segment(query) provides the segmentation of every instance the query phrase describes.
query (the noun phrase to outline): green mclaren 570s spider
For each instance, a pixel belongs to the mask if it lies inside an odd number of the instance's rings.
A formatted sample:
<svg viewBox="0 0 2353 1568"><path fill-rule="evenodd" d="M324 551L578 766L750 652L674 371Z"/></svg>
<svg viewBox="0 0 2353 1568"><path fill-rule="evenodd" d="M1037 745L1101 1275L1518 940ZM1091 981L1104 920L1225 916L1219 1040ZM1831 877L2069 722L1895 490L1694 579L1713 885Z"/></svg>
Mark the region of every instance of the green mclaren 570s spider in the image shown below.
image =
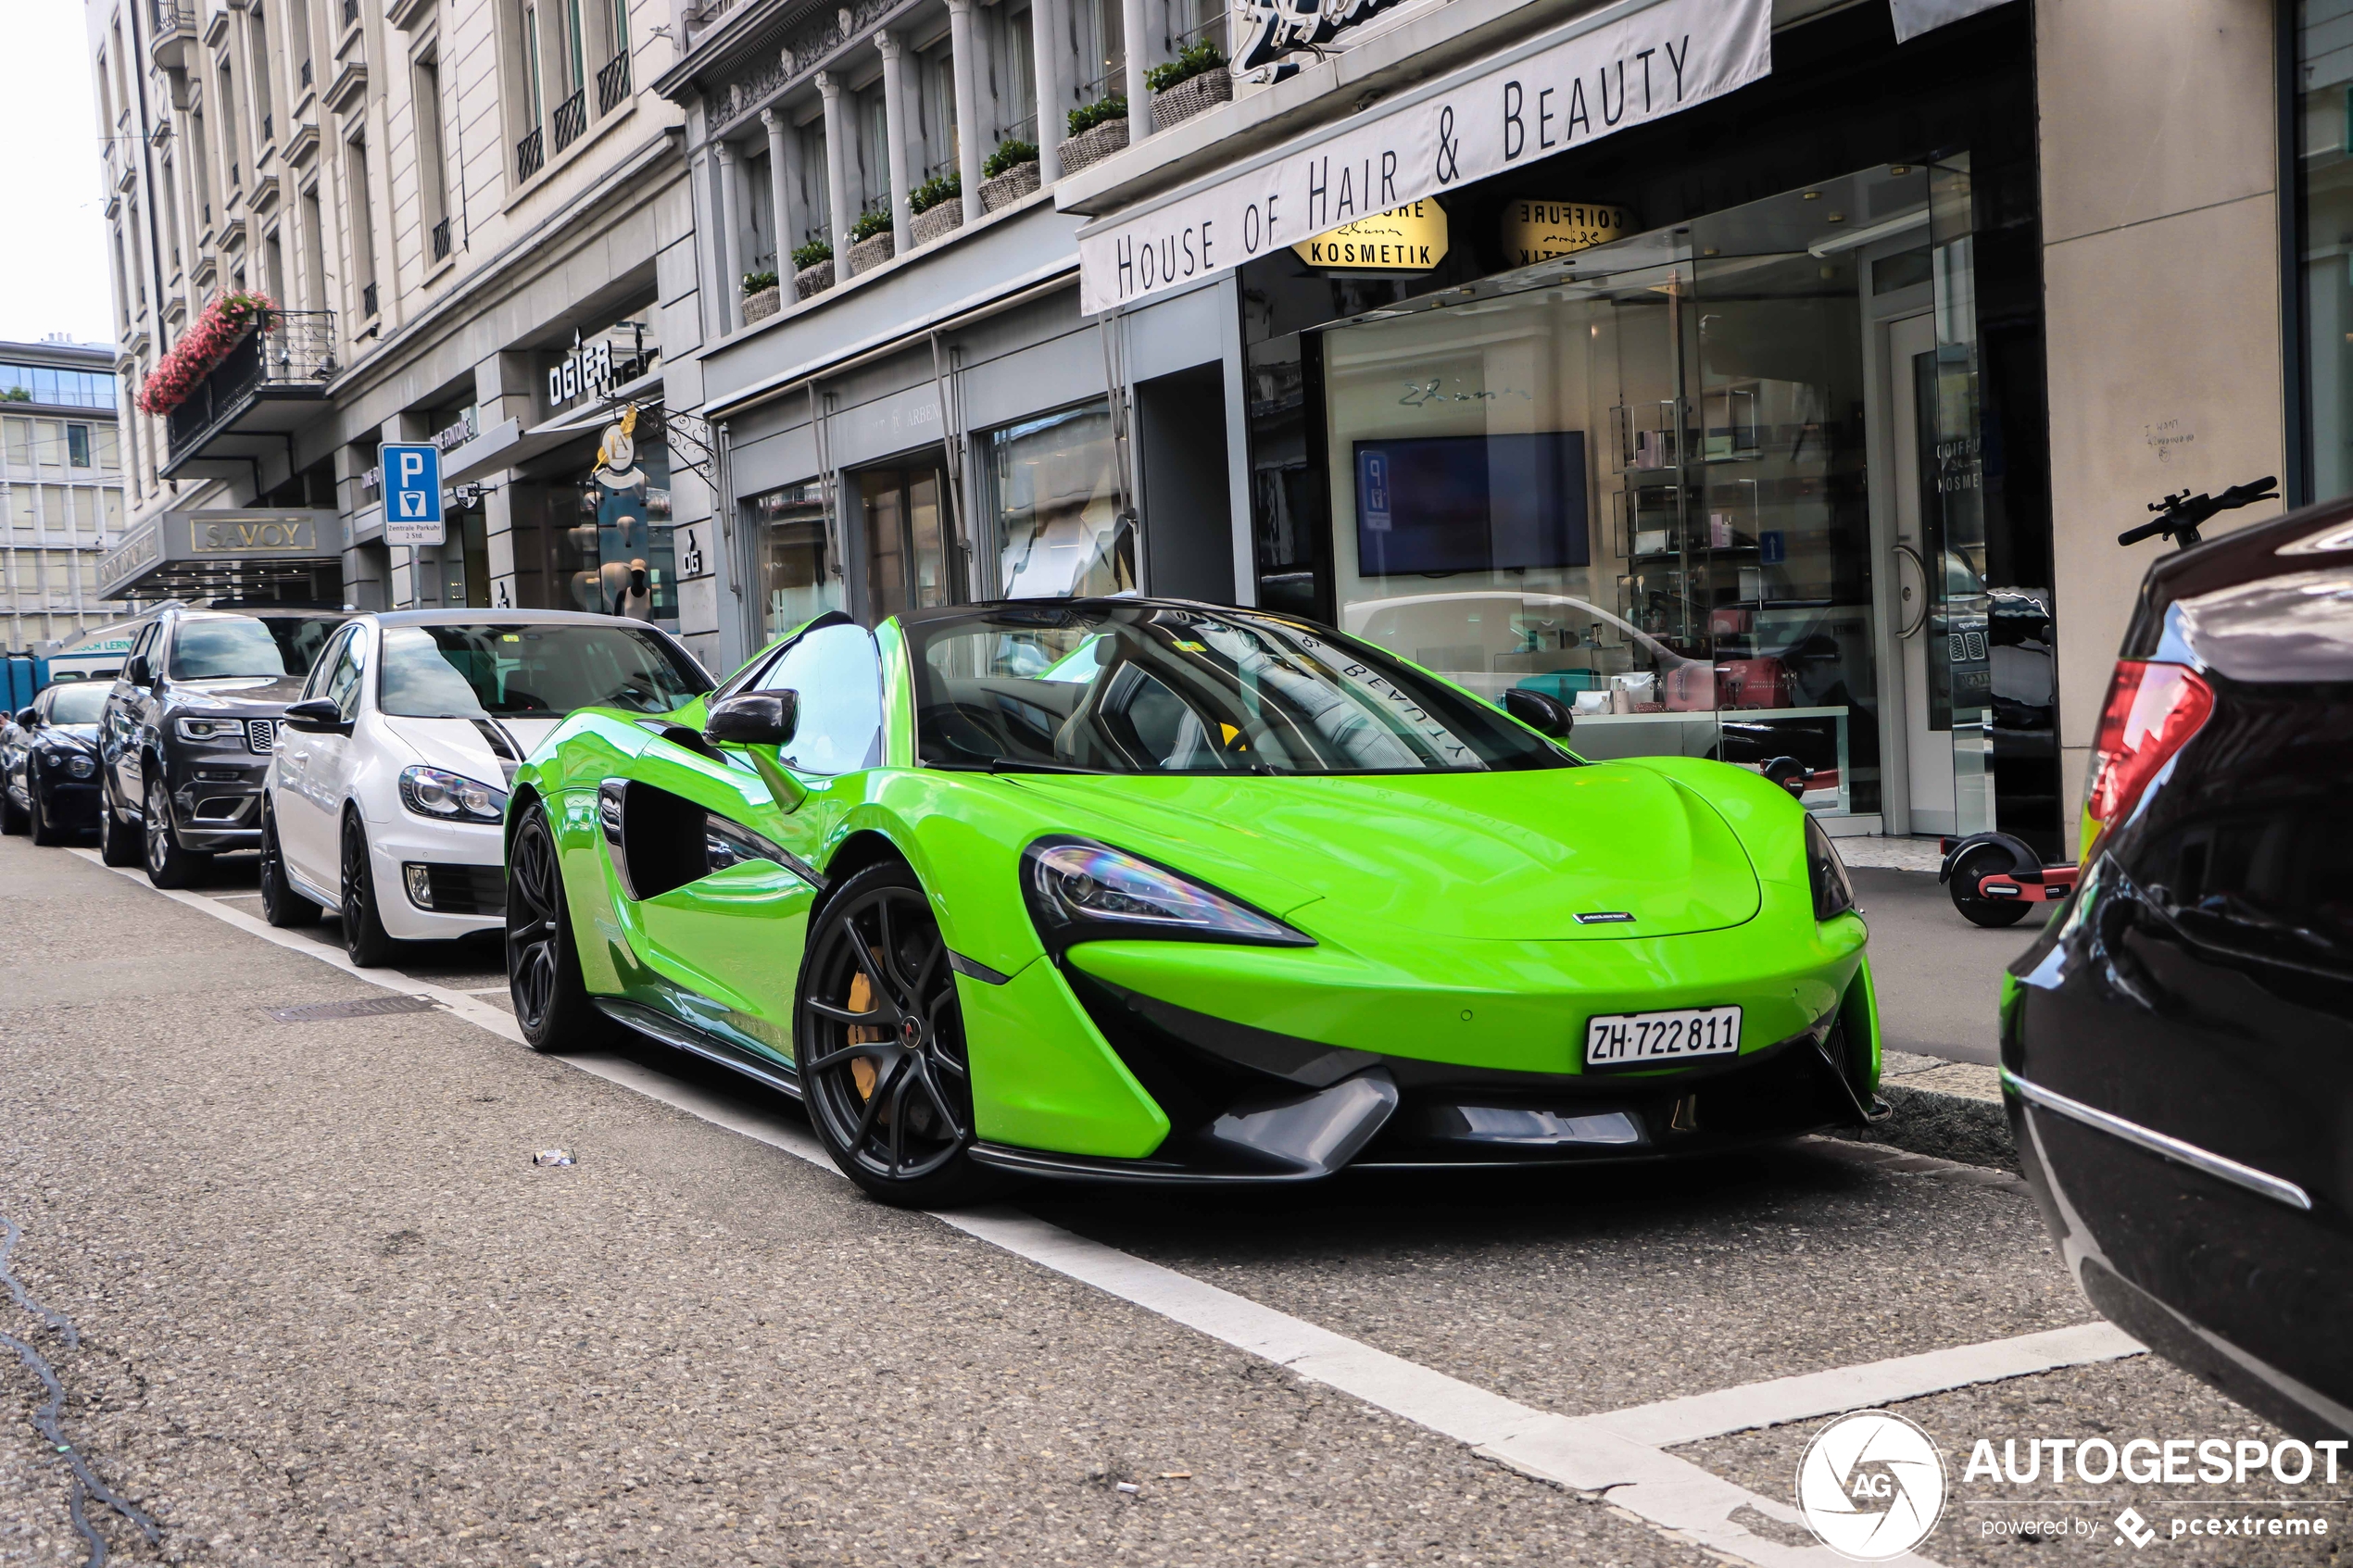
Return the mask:
<svg viewBox="0 0 2353 1568"><path fill-rule="evenodd" d="M927 1206L968 1200L1015 1174L1099 1181L1294 1182L1351 1169L1654 1160L1866 1122L1876 1111L1880 1035L1861 917L1831 842L1786 790L1752 771L1688 757L1587 763L1561 743L1570 718L1554 698L1516 693L1504 709L1334 630L1269 613L1149 598L988 603L902 614L872 630L829 613L767 649L703 699L661 714L599 708L574 712L518 769L507 814L509 967L518 1022L537 1049L610 1045L623 1028L719 1062L804 1100L814 1129L846 1174L883 1199Z"/></svg>

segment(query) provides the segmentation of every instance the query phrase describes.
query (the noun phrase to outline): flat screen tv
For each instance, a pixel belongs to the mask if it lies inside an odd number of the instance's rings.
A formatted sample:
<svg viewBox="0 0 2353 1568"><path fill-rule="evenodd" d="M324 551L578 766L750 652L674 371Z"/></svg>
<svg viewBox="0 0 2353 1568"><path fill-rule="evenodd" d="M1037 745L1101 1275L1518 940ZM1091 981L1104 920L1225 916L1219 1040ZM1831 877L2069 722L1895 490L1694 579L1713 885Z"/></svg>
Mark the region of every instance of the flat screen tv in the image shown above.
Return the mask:
<svg viewBox="0 0 2353 1568"><path fill-rule="evenodd" d="M1358 570L1367 576L1585 566L1590 560L1584 436L1579 430L1516 434L1359 441L1354 444Z"/></svg>

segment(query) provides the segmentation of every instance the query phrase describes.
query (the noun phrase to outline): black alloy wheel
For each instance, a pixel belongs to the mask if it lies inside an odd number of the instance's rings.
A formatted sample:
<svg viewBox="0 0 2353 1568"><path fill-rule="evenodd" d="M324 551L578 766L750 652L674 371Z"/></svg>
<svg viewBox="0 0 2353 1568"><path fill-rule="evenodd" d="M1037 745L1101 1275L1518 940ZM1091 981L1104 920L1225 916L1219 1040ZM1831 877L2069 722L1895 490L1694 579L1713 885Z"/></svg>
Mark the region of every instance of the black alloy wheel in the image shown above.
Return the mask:
<svg viewBox="0 0 2353 1568"><path fill-rule="evenodd" d="M258 884L264 918L272 927L292 928L314 924L323 913L320 905L296 891L287 877L274 816L265 797L263 806Z"/></svg>
<svg viewBox="0 0 2353 1568"><path fill-rule="evenodd" d="M1985 843L1961 856L1951 869L1947 884L1950 897L1957 911L1977 926L1997 929L2011 926L2024 919L2032 906L2025 898L1988 898L1978 891L1979 882L1984 877L2018 870L2011 852L1997 843Z"/></svg>
<svg viewBox="0 0 2353 1568"><path fill-rule="evenodd" d="M65 844L67 835L54 822L44 800L42 784L36 764L28 759L26 773L27 817L31 842L37 847L57 847Z"/></svg>
<svg viewBox="0 0 2353 1568"><path fill-rule="evenodd" d="M379 967L390 961L395 944L382 922L365 833L356 812L346 812L341 843L341 917L346 952L355 965L363 968Z"/></svg>
<svg viewBox="0 0 2353 1568"><path fill-rule="evenodd" d="M160 889L175 889L188 887L195 879L200 866L208 857L181 847L171 824L169 797L162 779L151 771L145 795L144 844L145 871L152 884Z"/></svg>
<svg viewBox="0 0 2353 1568"><path fill-rule="evenodd" d="M111 788L102 784L99 802L100 834L99 850L102 864L115 868L126 868L140 864L143 857L143 845L118 812L111 798Z"/></svg>
<svg viewBox="0 0 2353 1568"><path fill-rule="evenodd" d="M509 851L505 944L511 1000L525 1043L540 1053L587 1048L617 1043L624 1031L598 1009L585 987L568 917L557 846L543 807L535 803L521 809Z"/></svg>
<svg viewBox="0 0 2353 1568"><path fill-rule="evenodd" d="M854 874L818 909L800 979L795 1038L801 1084L812 1124L837 1164L863 1189L885 1201L916 1208L968 1202L996 1190L995 1175L969 1160L974 1125L969 1065L950 956L925 896L908 867L886 862Z"/></svg>

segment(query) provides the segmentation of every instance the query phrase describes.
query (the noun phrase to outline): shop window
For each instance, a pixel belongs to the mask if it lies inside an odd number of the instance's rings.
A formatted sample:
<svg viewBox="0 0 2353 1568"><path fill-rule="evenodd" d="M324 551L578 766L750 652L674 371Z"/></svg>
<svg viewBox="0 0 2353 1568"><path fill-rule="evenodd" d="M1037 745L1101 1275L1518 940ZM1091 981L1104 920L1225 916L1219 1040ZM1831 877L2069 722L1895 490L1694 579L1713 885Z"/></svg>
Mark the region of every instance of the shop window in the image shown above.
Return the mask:
<svg viewBox="0 0 2353 1568"><path fill-rule="evenodd" d="M876 468L859 471L850 480L859 497L867 617L874 622L911 609L937 608L957 601L956 572L950 557L950 535L943 510L944 477L937 468L928 465Z"/></svg>
<svg viewBox="0 0 2353 1568"><path fill-rule="evenodd" d="M2353 493L2353 50L2345 46L2347 8L2343 0L2301 0L2296 6L2296 224L2304 350L2303 429L2290 434L2304 445L2308 493L2288 497L2289 506Z"/></svg>
<svg viewBox="0 0 2353 1568"><path fill-rule="evenodd" d="M771 641L826 611L842 608L842 585L837 563L829 548L829 532L822 485L814 482L774 489L750 498L745 504L754 533L759 570L762 642Z"/></svg>
<svg viewBox="0 0 2353 1568"><path fill-rule="evenodd" d="M1109 408L1101 402L1029 420L987 435L993 530L989 546L997 593L1007 597L1102 596L1136 589L1136 544L1133 525L1122 509L1114 438Z"/></svg>

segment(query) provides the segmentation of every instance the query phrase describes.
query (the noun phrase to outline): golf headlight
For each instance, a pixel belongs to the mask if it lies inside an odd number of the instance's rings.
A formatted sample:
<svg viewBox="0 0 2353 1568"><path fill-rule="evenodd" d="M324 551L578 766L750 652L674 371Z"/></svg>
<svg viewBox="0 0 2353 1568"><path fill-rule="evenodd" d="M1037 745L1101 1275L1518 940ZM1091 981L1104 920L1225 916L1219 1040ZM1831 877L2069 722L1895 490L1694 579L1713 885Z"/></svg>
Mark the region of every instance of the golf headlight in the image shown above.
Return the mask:
<svg viewBox="0 0 2353 1568"><path fill-rule="evenodd" d="M1832 842L1818 822L1808 812L1805 823L1808 870L1815 917L1819 922L1854 909L1856 903L1852 884Z"/></svg>
<svg viewBox="0 0 2353 1568"><path fill-rule="evenodd" d="M1144 859L1092 842L1065 839L1039 841L1025 851L1023 872L1025 895L1042 935L1056 952L1080 941L1101 938L1158 938L1287 947L1315 946L1312 938L1228 897Z"/></svg>
<svg viewBox="0 0 2353 1568"><path fill-rule="evenodd" d="M197 742L233 740L243 743L246 732L244 721L237 719L222 719L182 716L177 720L178 733L182 739Z"/></svg>
<svg viewBox="0 0 2353 1568"><path fill-rule="evenodd" d="M493 822L501 822L508 800L504 791L447 771L422 765L406 768L399 776L398 788L404 806L414 813L437 820Z"/></svg>

